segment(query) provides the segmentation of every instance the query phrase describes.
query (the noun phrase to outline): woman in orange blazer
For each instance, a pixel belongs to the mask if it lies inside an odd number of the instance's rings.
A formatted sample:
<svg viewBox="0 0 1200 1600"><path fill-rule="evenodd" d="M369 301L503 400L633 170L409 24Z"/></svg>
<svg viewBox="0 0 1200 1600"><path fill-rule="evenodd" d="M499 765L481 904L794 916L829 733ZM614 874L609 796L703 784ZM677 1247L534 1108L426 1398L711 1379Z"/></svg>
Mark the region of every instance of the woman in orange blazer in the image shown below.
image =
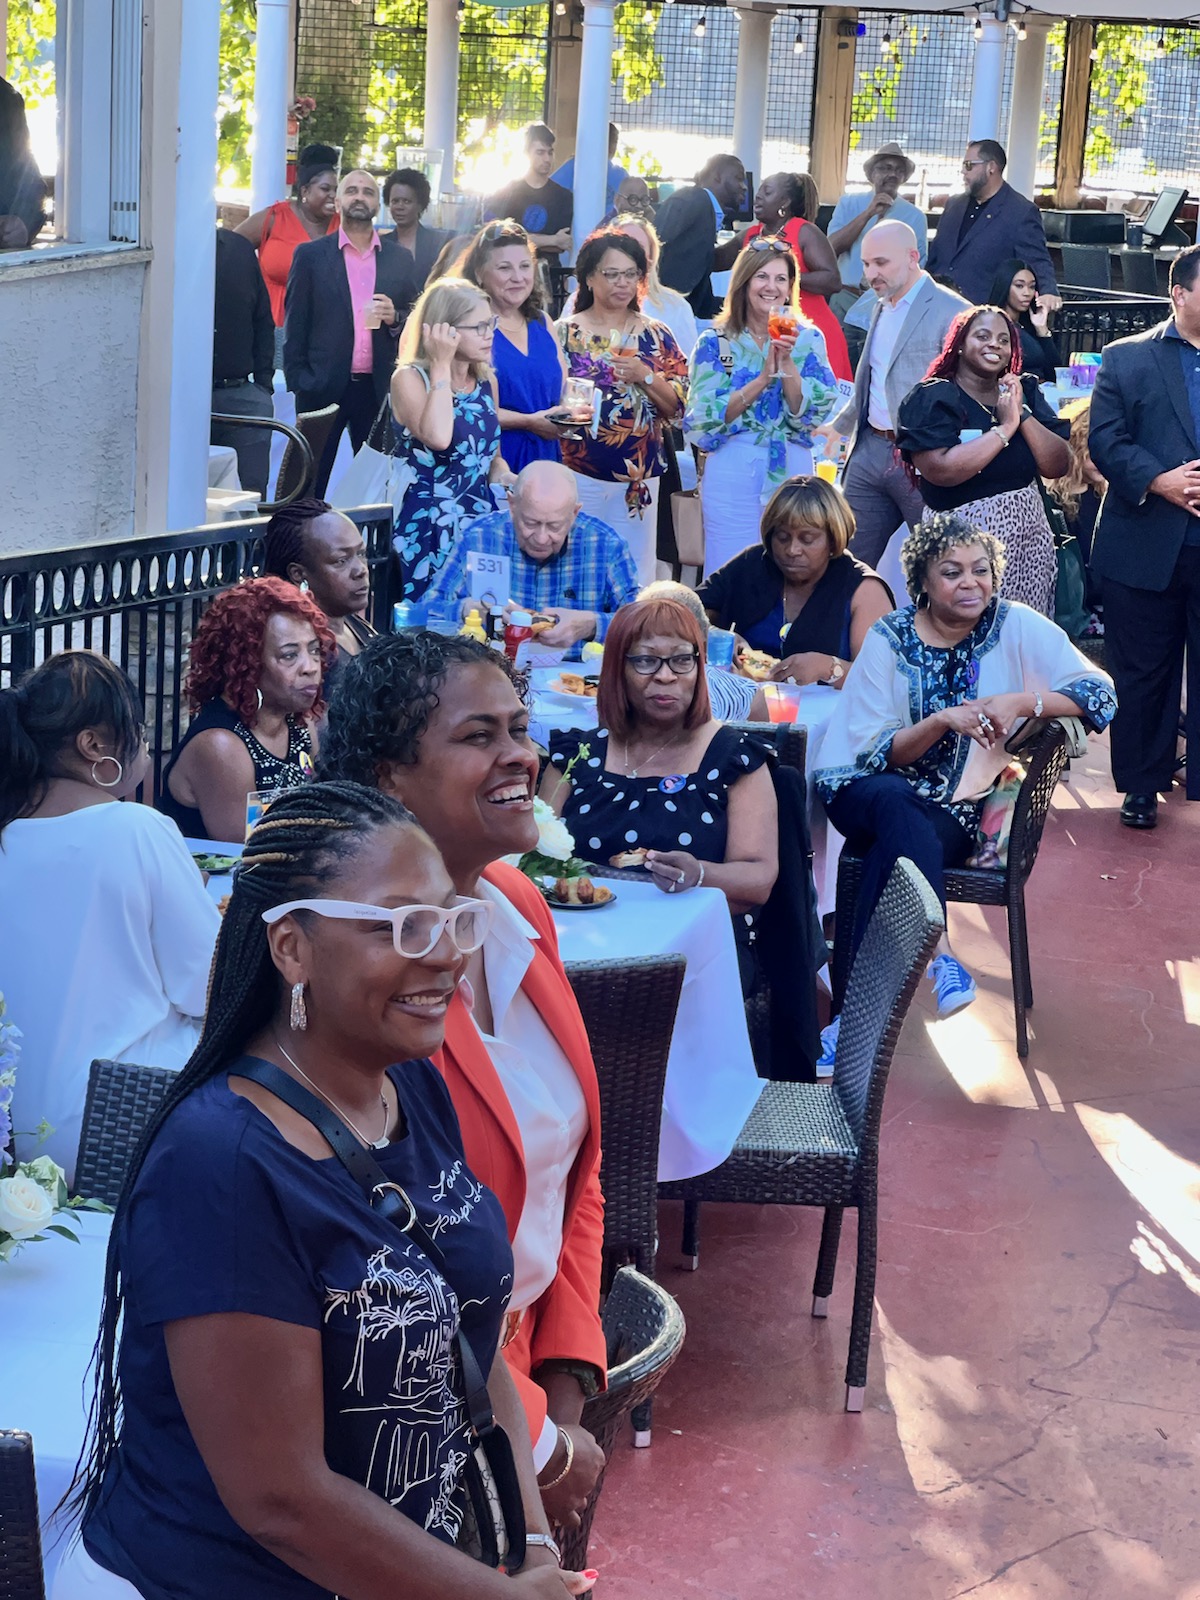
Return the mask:
<svg viewBox="0 0 1200 1600"><path fill-rule="evenodd" d="M553 922L544 900L530 881L500 858L521 854L538 842L532 806L538 766L514 672L503 657L468 639L415 630L371 640L339 673L322 749L321 776L370 783L396 796L414 813L441 850L458 895L491 900L493 921L483 948L474 954L447 1016L445 1046L436 1058L458 1113L469 1168L501 1199L515 1252L514 1317L505 1354L525 1403L544 1502L552 1521L573 1528L603 1465L602 1452L579 1422L584 1400L605 1383L606 1350L599 1314L603 1203L600 1187L600 1108L597 1081L583 1022L559 956Z"/></svg>

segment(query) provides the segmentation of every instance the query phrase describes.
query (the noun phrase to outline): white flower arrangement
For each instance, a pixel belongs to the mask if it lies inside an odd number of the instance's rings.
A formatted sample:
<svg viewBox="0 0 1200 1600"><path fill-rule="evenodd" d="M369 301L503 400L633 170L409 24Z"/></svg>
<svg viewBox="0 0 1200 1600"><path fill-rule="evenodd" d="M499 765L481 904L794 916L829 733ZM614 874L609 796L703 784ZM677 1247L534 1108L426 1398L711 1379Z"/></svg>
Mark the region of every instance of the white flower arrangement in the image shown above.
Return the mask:
<svg viewBox="0 0 1200 1600"><path fill-rule="evenodd" d="M15 1156L11 1109L16 1080L20 1032L9 1018L4 998L0 993L0 1263L10 1260L25 1244L42 1240L52 1232L78 1243L78 1236L70 1227L52 1220L60 1214L82 1210L105 1211L112 1209L101 1202L79 1197L69 1198L63 1169L46 1154L20 1163ZM44 1120L35 1132L39 1143L44 1141L52 1130Z"/></svg>

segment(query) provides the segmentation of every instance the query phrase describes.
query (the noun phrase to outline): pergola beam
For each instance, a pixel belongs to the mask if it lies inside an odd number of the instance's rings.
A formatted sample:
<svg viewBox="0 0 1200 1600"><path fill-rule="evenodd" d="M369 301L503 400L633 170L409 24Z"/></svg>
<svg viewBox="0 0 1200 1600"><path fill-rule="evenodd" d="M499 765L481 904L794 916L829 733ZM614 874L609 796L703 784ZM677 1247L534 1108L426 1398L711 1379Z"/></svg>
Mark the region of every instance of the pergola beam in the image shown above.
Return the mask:
<svg viewBox="0 0 1200 1600"><path fill-rule="evenodd" d="M836 202L845 186L849 158L853 100L855 89L857 8L825 7L821 11L818 27L817 59L813 95L813 131L810 168L823 201Z"/></svg>

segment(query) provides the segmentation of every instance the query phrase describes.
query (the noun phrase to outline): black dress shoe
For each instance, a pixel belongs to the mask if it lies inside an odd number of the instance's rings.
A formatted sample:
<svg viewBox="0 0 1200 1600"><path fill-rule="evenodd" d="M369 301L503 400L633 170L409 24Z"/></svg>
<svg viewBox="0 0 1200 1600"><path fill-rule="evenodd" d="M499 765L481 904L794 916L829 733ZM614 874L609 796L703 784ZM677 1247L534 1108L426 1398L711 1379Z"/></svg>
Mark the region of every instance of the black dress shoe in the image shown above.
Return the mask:
<svg viewBox="0 0 1200 1600"><path fill-rule="evenodd" d="M1157 826L1158 799L1156 794L1128 794L1125 798L1120 813L1120 820L1125 826L1142 829L1151 829Z"/></svg>

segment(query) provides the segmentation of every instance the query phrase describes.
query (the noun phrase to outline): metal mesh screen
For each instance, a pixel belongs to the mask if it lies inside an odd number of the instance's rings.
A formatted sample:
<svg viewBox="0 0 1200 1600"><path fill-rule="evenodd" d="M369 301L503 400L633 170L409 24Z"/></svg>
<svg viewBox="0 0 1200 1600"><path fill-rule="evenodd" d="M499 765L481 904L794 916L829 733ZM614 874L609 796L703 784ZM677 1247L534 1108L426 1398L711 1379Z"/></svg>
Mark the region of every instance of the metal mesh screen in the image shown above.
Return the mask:
<svg viewBox="0 0 1200 1600"><path fill-rule="evenodd" d="M1042 102L1036 183L1050 188L1054 183L1062 102L1066 23L1058 22L1048 32L1045 78Z"/></svg>
<svg viewBox="0 0 1200 1600"><path fill-rule="evenodd" d="M1200 36L1191 30L1101 23L1096 30L1095 58L1091 74L1084 174L1087 186L1103 188L1153 187L1157 181L1182 182L1194 189L1200 160Z"/></svg>

